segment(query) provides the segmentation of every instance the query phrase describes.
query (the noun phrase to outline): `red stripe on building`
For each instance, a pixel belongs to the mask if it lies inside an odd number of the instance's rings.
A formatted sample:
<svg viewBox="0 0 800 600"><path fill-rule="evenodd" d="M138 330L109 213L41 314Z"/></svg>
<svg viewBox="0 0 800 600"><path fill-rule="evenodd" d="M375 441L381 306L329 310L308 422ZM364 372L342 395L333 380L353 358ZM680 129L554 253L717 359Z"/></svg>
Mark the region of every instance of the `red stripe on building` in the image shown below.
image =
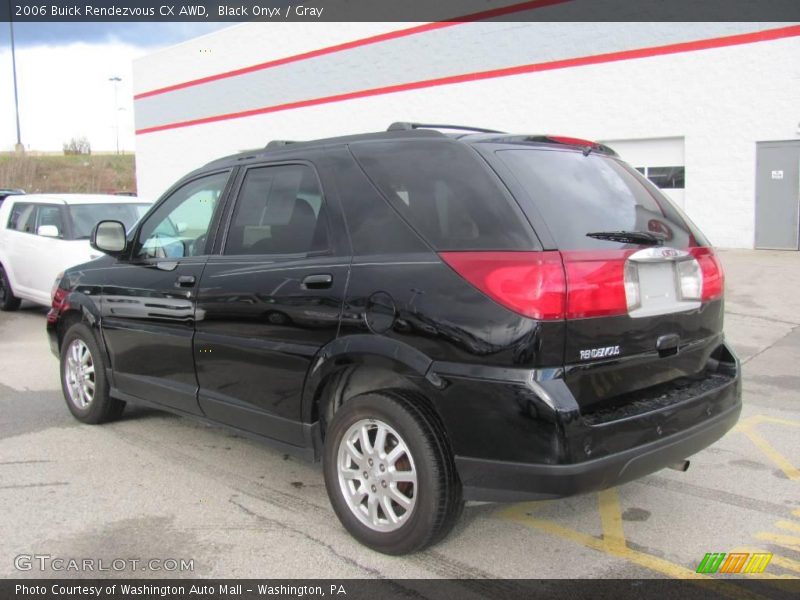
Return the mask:
<svg viewBox="0 0 800 600"><path fill-rule="evenodd" d="M134 96L135 100L141 99L169 92L241 75L340 52L352 49L449 27L462 23L486 20L524 11L565 3L574 0L531 0L526 2L458 17L445 21L434 22L400 30L393 31L348 42L266 62L156 89L138 94Z"/></svg>
<svg viewBox="0 0 800 600"><path fill-rule="evenodd" d="M800 25L779 28L749 33L629 50L566 59L463 74L381 87L292 102L238 112L218 115L162 125L137 130L136 134L142 134L264 114L355 99L446 85L553 70L688 52L746 44L800 36Z"/></svg>

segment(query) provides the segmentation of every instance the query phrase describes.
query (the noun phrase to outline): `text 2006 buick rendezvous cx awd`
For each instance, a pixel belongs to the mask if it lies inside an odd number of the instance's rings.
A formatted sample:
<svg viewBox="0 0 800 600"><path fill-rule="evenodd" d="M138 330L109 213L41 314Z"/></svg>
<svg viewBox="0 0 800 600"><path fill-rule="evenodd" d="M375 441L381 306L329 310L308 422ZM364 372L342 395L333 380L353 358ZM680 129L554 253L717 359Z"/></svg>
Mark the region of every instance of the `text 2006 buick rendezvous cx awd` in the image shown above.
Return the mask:
<svg viewBox="0 0 800 600"><path fill-rule="evenodd" d="M741 407L740 366L723 337L723 274L717 258L702 234L660 191L603 145L571 138L507 134L482 130L446 135L432 127L398 123L386 132L299 143L273 142L263 149L218 160L186 176L165 195L127 236L120 222L99 223L92 244L108 256L68 270L56 287L48 323L69 410L83 422L98 423L120 416L126 402L142 402L221 424L269 440L285 450L322 462L327 490L335 512L352 535L371 548L394 555L415 551L444 538L459 516L465 500L510 501L561 496L606 488L678 463L717 440L736 423Z"/></svg>

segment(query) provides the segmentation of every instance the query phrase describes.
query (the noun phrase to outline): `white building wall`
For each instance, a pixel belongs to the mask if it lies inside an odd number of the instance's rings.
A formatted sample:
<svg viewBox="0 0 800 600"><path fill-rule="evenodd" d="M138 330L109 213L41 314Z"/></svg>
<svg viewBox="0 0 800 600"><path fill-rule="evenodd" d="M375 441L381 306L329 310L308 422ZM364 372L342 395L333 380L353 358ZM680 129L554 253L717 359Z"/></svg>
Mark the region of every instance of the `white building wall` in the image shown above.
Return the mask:
<svg viewBox="0 0 800 600"><path fill-rule="evenodd" d="M800 36L769 41L502 77L368 97L141 134L137 136L137 176L140 195L156 197L185 173L219 156L265 145L270 139L308 139L385 129L393 121L460 123L525 133L550 133L602 140L626 140L683 137L686 169L685 209L716 246L753 247L754 232L755 141L800 138ZM137 93L408 26L396 23L330 23L243 24L139 59L133 66ZM568 24L560 24L558 42L565 58L575 55L570 36L563 33ZM517 35L525 35L518 28L536 27L540 36L547 33L540 24L503 23ZM429 60L460 60L465 48L450 47L451 56L430 55ZM497 31L497 24L470 24L476 34ZM194 87L192 97L203 103L203 86ZM427 32L413 37L424 51ZM388 47L377 43L369 48L378 55ZM464 59L462 72L471 72L469 61ZM608 24L591 24L601 32Z"/></svg>

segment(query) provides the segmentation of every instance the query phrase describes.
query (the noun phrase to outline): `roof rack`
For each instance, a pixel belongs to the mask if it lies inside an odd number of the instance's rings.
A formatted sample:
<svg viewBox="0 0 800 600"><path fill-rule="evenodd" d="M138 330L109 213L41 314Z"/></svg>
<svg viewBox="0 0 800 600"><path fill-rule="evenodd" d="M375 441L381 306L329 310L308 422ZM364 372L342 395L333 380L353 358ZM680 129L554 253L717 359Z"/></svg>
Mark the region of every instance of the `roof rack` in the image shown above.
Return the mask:
<svg viewBox="0 0 800 600"><path fill-rule="evenodd" d="M296 141L290 140L271 140L265 147L265 149L269 149L273 148L282 147L291 144L296 143Z"/></svg>
<svg viewBox="0 0 800 600"><path fill-rule="evenodd" d="M499 134L506 133L496 130L467 126L454 125L448 124L430 124L407 122L394 122L388 127L387 131L413 130L422 128L427 129L446 129L468 131L480 133L495 133Z"/></svg>

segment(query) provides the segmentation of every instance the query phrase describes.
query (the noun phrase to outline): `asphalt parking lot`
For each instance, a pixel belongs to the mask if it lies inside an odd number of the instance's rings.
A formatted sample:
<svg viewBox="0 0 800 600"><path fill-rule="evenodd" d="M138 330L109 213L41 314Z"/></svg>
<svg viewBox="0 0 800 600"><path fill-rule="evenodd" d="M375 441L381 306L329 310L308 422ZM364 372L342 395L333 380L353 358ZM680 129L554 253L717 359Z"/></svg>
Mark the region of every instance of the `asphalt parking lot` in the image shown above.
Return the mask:
<svg viewBox="0 0 800 600"><path fill-rule="evenodd" d="M714 446L693 457L689 472L663 471L612 490L562 500L511 505L468 505L460 524L444 542L424 553L404 558L385 557L360 546L341 528L327 500L320 467L297 461L260 444L190 420L143 408L129 408L121 421L106 426L82 426L68 413L59 388L57 362L47 349L43 309L27 305L17 313L0 313L0 501L3 511L0 539L0 577L76 576L72 573L17 571L14 558L24 553L69 558L193 559L193 572L118 571L102 575L149 577L317 577L576 578L691 577L706 552L761 551L775 554L762 578L800 578L800 295L800 253L757 251L721 251L727 276L726 333L744 364L744 411L739 426Z"/></svg>

